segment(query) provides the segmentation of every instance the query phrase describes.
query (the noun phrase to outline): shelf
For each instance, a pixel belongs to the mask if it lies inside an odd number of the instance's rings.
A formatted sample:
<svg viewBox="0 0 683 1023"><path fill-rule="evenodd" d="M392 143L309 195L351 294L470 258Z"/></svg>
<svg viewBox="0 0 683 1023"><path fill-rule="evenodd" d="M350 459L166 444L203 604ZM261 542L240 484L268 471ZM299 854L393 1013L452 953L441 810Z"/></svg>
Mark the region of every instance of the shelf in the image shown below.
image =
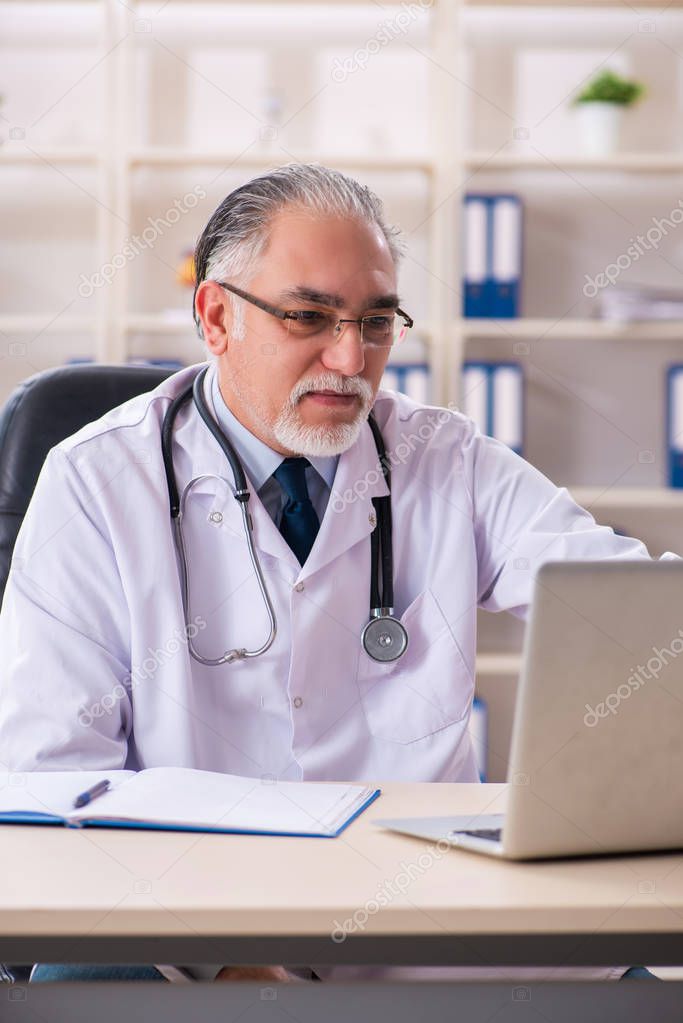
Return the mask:
<svg viewBox="0 0 683 1023"><path fill-rule="evenodd" d="M582 7L592 9L609 8L614 7L625 8L636 13L642 9L655 9L662 12L670 8L675 9L683 5L683 0L675 0L664 5L660 0L639 0L638 5L624 4L624 0L563 0L558 4L552 4L547 0L462 0L464 7L522 7L573 8Z"/></svg>
<svg viewBox="0 0 683 1023"><path fill-rule="evenodd" d="M466 339L504 339L537 340L547 339L588 340L611 339L629 341L683 340L683 321L624 324L606 321L570 319L563 320L547 319L520 319L505 320L462 319L457 322L457 330ZM129 332L170 333L194 332L190 314L190 299L188 294L187 318L168 316L162 313L138 314L127 317L124 328ZM411 334L428 344L433 334L433 326L427 322L417 322Z"/></svg>
<svg viewBox="0 0 683 1023"><path fill-rule="evenodd" d="M371 171L409 171L432 174L433 164L429 159L394 157L382 158L371 158L361 155L354 157L347 154L289 153L280 149L269 151L244 151L202 150L192 151L184 148L162 147L149 147L128 151L128 162L130 166L152 166L189 167L201 165L264 169L290 162L314 162L342 169L351 169Z"/></svg>
<svg viewBox="0 0 683 1023"><path fill-rule="evenodd" d="M519 674L522 659L521 654L514 652L508 653L498 653L480 654L476 656L475 671L476 676L489 675L509 675L516 676Z"/></svg>
<svg viewBox="0 0 683 1023"><path fill-rule="evenodd" d="M95 318L82 316L69 316L56 313L47 313L41 316L35 315L0 315L0 331L6 334L19 333L84 333L96 330Z"/></svg>
<svg viewBox="0 0 683 1023"><path fill-rule="evenodd" d="M189 297L184 320L180 314L180 309L178 316L166 316L162 314L140 314L129 316L125 321L124 328L127 333L172 334L176 335L186 334L191 338L198 338L195 329L191 313L191 301Z"/></svg>
<svg viewBox="0 0 683 1023"><path fill-rule="evenodd" d="M321 0L249 0L252 5L264 5L285 6L290 7L319 5ZM198 3L221 4L228 7L234 4L244 4L246 0L166 0L163 6L188 5L192 6ZM342 7L363 5L367 6L373 0L333 0L333 5ZM440 0L420 0L420 5L425 8L435 6ZM398 0L395 0L395 6L399 6Z"/></svg>
<svg viewBox="0 0 683 1023"><path fill-rule="evenodd" d="M174 334L187 334L195 338L196 333L191 314L191 296L188 288L187 306L186 310L179 307L177 316L162 313L132 314L125 319L124 328L127 333ZM433 340L433 330L428 322L418 322L403 343L394 350L396 354L396 362L409 362L422 356L415 348L421 344L429 347Z"/></svg>
<svg viewBox="0 0 683 1023"><path fill-rule="evenodd" d="M589 511L598 508L605 508L622 510L633 509L670 509L683 511L683 489L663 487L598 487L568 486L567 488L576 502Z"/></svg>
<svg viewBox="0 0 683 1023"><path fill-rule="evenodd" d="M58 164L96 164L100 158L97 150L86 147L57 147L45 149L41 151L22 148L13 148L17 144L11 140L0 144L0 165L15 165L34 164L39 166L44 163Z"/></svg>
<svg viewBox="0 0 683 1023"><path fill-rule="evenodd" d="M481 339L568 340L599 340L654 341L683 340L683 321L643 321L631 323L596 319L540 318L492 319L461 318L456 325L466 340L477 338Z"/></svg>
<svg viewBox="0 0 683 1023"><path fill-rule="evenodd" d="M510 153L476 151L465 154L465 166L469 171L528 170L557 172L568 171L593 171L639 173L670 173L683 172L683 153L619 153L602 157L594 157L571 154L544 156L538 153Z"/></svg>

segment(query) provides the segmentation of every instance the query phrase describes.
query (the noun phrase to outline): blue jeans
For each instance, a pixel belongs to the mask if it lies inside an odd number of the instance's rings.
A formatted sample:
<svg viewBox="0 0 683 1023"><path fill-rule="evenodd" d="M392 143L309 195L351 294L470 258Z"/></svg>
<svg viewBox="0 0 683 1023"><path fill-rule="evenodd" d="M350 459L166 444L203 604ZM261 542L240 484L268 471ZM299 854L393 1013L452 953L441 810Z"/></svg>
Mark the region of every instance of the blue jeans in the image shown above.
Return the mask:
<svg viewBox="0 0 683 1023"><path fill-rule="evenodd" d="M32 975L31 982L35 983L59 981L113 981L117 980L136 981L166 981L165 977L153 966L149 965L68 964L37 964Z"/></svg>

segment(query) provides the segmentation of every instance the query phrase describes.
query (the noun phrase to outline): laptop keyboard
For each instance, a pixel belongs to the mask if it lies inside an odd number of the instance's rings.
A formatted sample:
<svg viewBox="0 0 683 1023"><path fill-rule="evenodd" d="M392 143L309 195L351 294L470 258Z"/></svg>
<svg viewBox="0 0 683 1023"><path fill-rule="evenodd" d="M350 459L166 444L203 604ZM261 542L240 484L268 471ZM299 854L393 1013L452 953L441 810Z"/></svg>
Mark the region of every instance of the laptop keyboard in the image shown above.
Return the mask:
<svg viewBox="0 0 683 1023"><path fill-rule="evenodd" d="M463 831L454 832L453 835L463 834L485 839L494 842L500 842L502 839L502 828L495 828L493 829L463 830Z"/></svg>

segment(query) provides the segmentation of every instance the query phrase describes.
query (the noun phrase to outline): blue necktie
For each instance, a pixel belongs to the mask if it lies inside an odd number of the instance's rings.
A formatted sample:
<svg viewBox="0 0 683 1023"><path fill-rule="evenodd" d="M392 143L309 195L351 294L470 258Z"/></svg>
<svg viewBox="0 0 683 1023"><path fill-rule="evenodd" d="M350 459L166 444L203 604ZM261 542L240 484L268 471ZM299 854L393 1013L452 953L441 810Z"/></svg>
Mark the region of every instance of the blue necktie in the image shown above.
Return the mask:
<svg viewBox="0 0 683 1023"><path fill-rule="evenodd" d="M288 499L284 507L280 527L281 534L295 554L301 565L305 563L319 529L319 520L309 496L305 474L306 467L310 464L304 457L285 458L273 475Z"/></svg>

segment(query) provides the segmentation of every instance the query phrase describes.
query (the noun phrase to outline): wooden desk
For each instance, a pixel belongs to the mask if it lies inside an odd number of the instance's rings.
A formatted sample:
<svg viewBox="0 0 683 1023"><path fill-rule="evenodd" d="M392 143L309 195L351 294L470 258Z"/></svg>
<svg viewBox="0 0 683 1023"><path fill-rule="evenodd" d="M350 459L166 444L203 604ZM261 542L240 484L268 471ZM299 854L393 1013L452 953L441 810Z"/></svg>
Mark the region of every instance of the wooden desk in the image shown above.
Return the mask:
<svg viewBox="0 0 683 1023"><path fill-rule="evenodd" d="M228 962L449 964L592 965L628 963L683 964L683 855L679 853L514 865L455 849L442 852L427 842L383 831L373 826L372 819L413 814L467 813L502 810L503 785L382 784L383 795L336 840L304 839L4 825L0 829L3 868L0 874L0 960L15 962ZM348 933L339 941L346 920Z"/></svg>

